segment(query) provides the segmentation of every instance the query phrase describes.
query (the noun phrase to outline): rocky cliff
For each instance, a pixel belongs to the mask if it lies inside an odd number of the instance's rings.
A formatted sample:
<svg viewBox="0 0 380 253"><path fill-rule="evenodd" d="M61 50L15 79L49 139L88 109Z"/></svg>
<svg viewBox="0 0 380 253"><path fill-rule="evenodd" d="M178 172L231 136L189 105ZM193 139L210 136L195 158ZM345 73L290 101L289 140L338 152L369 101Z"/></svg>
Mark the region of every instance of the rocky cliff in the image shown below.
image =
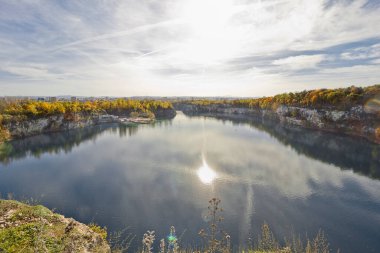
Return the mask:
<svg viewBox="0 0 380 253"><path fill-rule="evenodd" d="M2 126L7 133L7 137L2 139L15 138L19 138L45 133L69 130L100 124L105 123L115 123L119 122L118 117L114 115L106 114L91 114L79 113L75 115L57 115L39 118L34 118L19 121L19 120L10 121L6 123ZM175 117L176 113L174 109L159 109L154 112L154 117L157 119L170 119ZM127 114L122 116L128 116ZM1 138L0 141L1 144Z"/></svg>
<svg viewBox="0 0 380 253"><path fill-rule="evenodd" d="M204 115L208 116L227 115L237 115L247 117L258 117L268 119L276 120L284 124L316 129L327 131L336 132L357 136L361 136L373 142L380 143L380 117L379 112L366 110L364 106L360 105L344 110L340 110L333 108L312 108L289 106L281 105L274 109L242 108L225 104L196 105L187 103L176 104L176 108L189 115Z"/></svg>
<svg viewBox="0 0 380 253"><path fill-rule="evenodd" d="M16 121L7 123L4 127L9 131L11 137L17 138L39 134L43 133L75 129L93 125L101 123L109 122L113 122L115 120L111 117L104 117L101 115L87 115L79 114L74 117L68 118L63 115L51 116L43 118L31 119L20 121Z"/></svg>

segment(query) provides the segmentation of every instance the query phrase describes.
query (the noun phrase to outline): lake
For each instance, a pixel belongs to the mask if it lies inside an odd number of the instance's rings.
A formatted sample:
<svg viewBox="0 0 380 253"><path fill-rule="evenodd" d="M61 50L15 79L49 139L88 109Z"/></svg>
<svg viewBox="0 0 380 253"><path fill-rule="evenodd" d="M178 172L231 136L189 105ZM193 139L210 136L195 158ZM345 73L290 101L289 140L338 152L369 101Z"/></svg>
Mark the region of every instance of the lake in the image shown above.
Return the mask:
<svg viewBox="0 0 380 253"><path fill-rule="evenodd" d="M95 222L113 231L126 229L135 236L133 247L138 247L146 230L156 230L157 240L167 235L172 224L176 227L177 235L182 235L182 246L193 245L201 241L197 231L207 227L206 219L208 200L214 197L220 198L224 216L223 227L231 236L234 245L250 245L257 236L263 223L268 222L279 241L293 233L313 237L321 228L326 234L331 246L336 251L339 247L342 252L380 252L380 146L361 139L323 132L288 127L272 122L220 118L188 117L179 112L174 119L135 127L104 125L67 132L40 135L13 141L2 146L0 152L0 193L4 199L8 196L18 200L35 199L40 203L64 215L85 223Z"/></svg>

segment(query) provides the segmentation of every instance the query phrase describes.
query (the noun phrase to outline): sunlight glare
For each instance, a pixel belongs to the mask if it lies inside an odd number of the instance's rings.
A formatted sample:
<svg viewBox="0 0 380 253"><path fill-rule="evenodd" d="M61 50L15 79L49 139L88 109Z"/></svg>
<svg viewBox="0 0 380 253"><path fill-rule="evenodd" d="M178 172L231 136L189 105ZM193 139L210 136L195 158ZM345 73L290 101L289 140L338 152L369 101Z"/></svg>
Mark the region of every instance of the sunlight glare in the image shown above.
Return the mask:
<svg viewBox="0 0 380 253"><path fill-rule="evenodd" d="M205 160L203 160L203 163L201 167L197 170L197 174L202 183L206 184L210 184L215 180L217 176L216 172L209 167Z"/></svg>
<svg viewBox="0 0 380 253"><path fill-rule="evenodd" d="M234 6L232 0L192 0L187 2L183 9L183 17L191 32L192 36L182 47L182 53L181 58L191 60L192 62L204 64L214 63L219 60L226 58L233 54L236 47L236 40L238 39L234 31L228 23L234 14Z"/></svg>
<svg viewBox="0 0 380 253"><path fill-rule="evenodd" d="M192 28L203 34L208 34L211 30L211 32L216 29L218 30L223 27L233 14L233 4L231 0L191 0L185 5L184 12L184 17L188 23L192 26Z"/></svg>

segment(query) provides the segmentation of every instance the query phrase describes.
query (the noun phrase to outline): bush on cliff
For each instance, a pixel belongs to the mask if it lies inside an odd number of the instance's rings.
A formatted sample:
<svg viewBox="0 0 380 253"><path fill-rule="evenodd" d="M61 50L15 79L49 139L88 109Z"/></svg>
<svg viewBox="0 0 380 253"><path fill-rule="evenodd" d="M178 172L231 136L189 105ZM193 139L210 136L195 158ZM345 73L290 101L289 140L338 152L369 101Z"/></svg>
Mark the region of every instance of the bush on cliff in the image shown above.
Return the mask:
<svg viewBox="0 0 380 253"><path fill-rule="evenodd" d="M3 120L3 116L1 114L0 117L0 143L1 143L9 139L10 138L10 134L8 130L2 125Z"/></svg>

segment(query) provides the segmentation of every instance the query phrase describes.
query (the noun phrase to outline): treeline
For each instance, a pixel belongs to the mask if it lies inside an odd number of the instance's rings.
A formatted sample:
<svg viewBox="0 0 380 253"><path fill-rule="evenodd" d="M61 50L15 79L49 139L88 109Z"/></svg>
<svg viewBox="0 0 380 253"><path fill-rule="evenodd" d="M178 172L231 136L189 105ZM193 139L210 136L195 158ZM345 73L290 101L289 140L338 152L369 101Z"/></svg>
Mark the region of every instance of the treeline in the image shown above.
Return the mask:
<svg viewBox="0 0 380 253"><path fill-rule="evenodd" d="M99 100L82 102L78 101L71 102L67 101L48 102L38 101L22 101L8 102L4 101L0 103L0 113L4 122L10 117L18 117L22 119L42 117L65 114L81 113L81 112L90 114L93 113L106 113L117 114L137 112L140 113L153 113L158 110L163 109L170 109L173 107L171 103L166 101L148 100L136 100L119 99L115 100Z"/></svg>
<svg viewBox="0 0 380 253"><path fill-rule="evenodd" d="M318 108L323 107L348 108L354 105L363 105L370 99L380 94L380 85L373 85L375 86L363 87L358 87L352 86L347 88L329 89L320 89L293 93L293 92L281 94L271 97L266 97L250 99L224 100L202 100L202 99L186 101L192 104L201 105L223 104L228 105L232 105L236 107L266 109L274 109L281 105L308 107L314 107Z"/></svg>
<svg viewBox="0 0 380 253"><path fill-rule="evenodd" d="M64 101L50 102L25 100L11 101L0 100L0 143L10 138L10 134L5 125L11 122L20 122L29 119L41 118L56 115L63 115L66 120L74 120L78 114L86 115L106 113L116 115L131 116L129 115L154 118L155 117L155 113L161 110L173 109L173 105L169 102L156 100L140 100L118 99L116 100L75 101Z"/></svg>

